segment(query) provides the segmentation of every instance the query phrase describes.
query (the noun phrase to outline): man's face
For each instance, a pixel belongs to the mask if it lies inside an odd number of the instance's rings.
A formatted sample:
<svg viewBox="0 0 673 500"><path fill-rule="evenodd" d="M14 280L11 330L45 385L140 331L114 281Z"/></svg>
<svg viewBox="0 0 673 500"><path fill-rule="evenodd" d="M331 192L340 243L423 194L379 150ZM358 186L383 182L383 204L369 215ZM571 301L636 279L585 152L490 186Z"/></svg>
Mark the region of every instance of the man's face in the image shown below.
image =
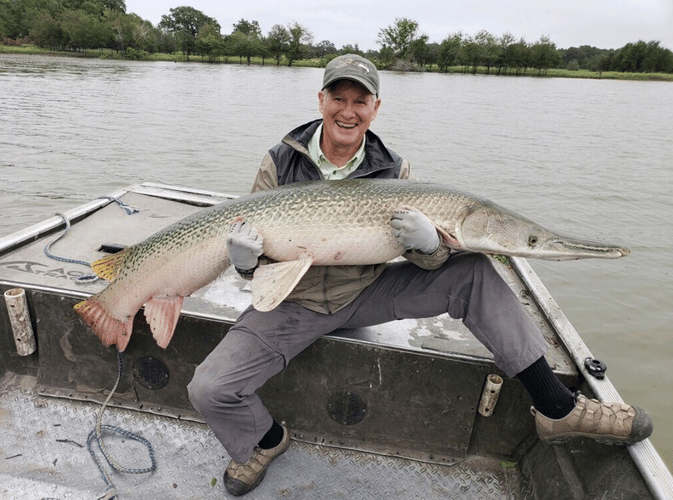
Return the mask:
<svg viewBox="0 0 673 500"><path fill-rule="evenodd" d="M380 102L362 86L349 80L341 80L333 91L319 91L319 108L324 120L323 127L322 146L329 148L359 147L365 134L371 123L376 117Z"/></svg>

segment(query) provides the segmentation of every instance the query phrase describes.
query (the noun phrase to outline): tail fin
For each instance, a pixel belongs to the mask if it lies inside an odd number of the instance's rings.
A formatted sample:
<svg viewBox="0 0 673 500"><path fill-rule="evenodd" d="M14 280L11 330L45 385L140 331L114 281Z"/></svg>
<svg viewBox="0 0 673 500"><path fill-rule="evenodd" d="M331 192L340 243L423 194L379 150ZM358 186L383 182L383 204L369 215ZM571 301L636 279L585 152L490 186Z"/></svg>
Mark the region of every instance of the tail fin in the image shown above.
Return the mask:
<svg viewBox="0 0 673 500"><path fill-rule="evenodd" d="M118 320L110 315L101 304L97 300L95 295L88 299L75 305L74 309L92 329L106 347L115 344L119 351L124 351L130 339L133 326L133 316L125 322Z"/></svg>

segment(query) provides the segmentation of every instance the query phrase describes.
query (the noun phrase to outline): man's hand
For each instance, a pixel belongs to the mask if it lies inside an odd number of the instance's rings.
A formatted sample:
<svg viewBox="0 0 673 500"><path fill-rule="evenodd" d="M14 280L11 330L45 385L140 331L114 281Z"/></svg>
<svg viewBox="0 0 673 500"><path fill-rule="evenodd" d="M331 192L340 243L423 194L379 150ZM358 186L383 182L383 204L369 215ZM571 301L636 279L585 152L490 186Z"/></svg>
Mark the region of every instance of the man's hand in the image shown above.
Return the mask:
<svg viewBox="0 0 673 500"><path fill-rule="evenodd" d="M391 219L390 224L392 228L392 232L401 246L408 250L416 250L425 254L431 254L435 252L439 246L440 242L439 236L435 227L428 217L421 212L413 208L409 208L395 211Z"/></svg>
<svg viewBox="0 0 673 500"><path fill-rule="evenodd" d="M246 273L250 273L258 266L258 258L263 254L263 238L252 225L242 221L238 221L233 227L226 241L228 254L231 262L239 272Z"/></svg>

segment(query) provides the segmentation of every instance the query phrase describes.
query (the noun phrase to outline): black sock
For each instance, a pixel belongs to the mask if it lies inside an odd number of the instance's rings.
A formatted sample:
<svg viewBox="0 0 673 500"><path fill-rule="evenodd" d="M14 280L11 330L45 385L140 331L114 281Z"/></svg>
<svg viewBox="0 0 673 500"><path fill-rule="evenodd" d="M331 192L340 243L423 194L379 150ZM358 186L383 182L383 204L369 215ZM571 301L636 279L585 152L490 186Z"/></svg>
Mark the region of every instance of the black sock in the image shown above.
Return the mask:
<svg viewBox="0 0 673 500"><path fill-rule="evenodd" d="M522 371L517 376L524 386L530 395L536 410L549 418L556 419L562 418L569 414L575 406L575 402L573 394L564 386L552 370L543 356L530 366Z"/></svg>
<svg viewBox="0 0 673 500"><path fill-rule="evenodd" d="M282 440L284 435L284 431L283 427L274 420L272 426L268 432L263 437L258 444L259 447L263 449L270 449L274 448L280 444Z"/></svg>

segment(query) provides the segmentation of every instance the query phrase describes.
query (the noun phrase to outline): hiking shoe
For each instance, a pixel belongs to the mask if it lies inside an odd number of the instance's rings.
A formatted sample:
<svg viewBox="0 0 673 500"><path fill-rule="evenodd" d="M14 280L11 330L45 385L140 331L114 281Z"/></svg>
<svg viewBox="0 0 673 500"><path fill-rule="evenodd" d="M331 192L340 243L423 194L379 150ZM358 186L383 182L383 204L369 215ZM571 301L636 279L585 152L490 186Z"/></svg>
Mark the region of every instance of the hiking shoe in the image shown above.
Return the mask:
<svg viewBox="0 0 673 500"><path fill-rule="evenodd" d="M284 433L280 444L274 448L266 450L256 446L252 457L245 464L239 464L231 460L224 474L224 483L226 488L229 493L235 496L241 496L253 490L261 482L265 475L268 466L273 460L287 450L290 444L290 436L288 430L283 426Z"/></svg>
<svg viewBox="0 0 673 500"><path fill-rule="evenodd" d="M653 428L652 418L645 411L637 407L619 403L602 403L594 399L589 399L577 392L575 396L575 407L568 415L560 419L549 419L531 407L531 411L534 416L538 435L542 440L551 444L557 444L565 442L574 437L588 437L602 444L619 445L630 445L643 440L651 435Z"/></svg>

